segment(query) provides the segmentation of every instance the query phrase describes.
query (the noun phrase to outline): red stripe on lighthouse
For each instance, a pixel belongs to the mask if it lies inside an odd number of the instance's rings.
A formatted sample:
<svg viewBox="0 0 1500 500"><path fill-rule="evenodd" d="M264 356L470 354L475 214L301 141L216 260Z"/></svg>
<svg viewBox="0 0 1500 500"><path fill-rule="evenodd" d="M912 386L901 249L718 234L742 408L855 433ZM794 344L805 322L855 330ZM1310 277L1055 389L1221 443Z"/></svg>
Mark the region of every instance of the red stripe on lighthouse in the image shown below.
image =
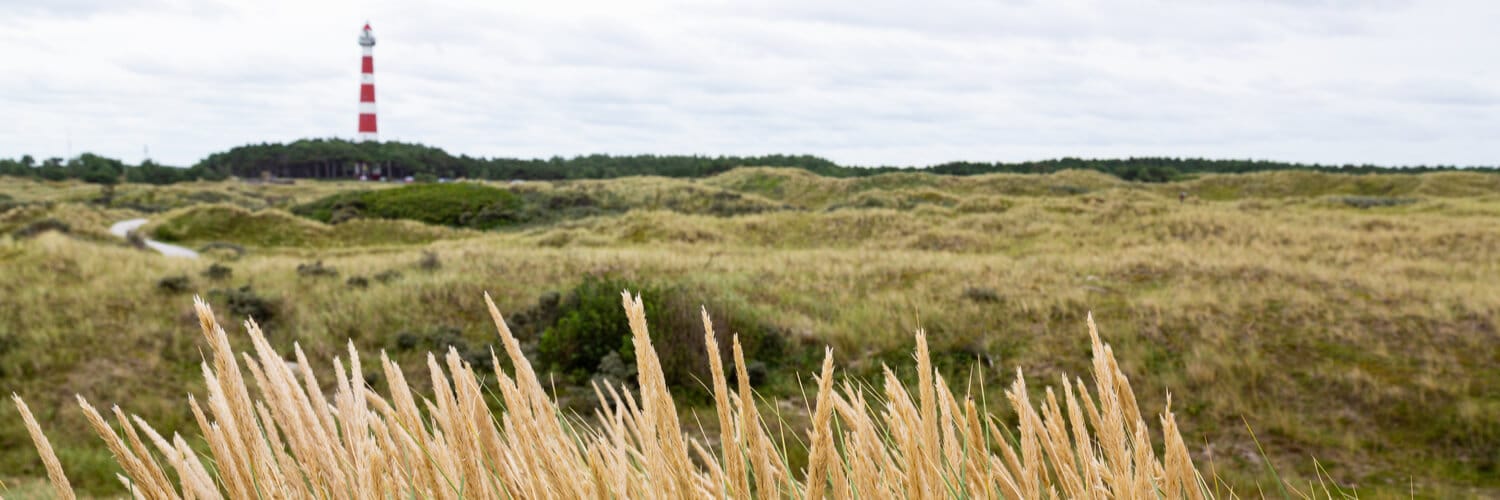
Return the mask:
<svg viewBox="0 0 1500 500"><path fill-rule="evenodd" d="M362 59L362 73L367 74L373 74L373 56L364 56Z"/></svg>
<svg viewBox="0 0 1500 500"><path fill-rule="evenodd" d="M360 102L375 102L374 84L361 84L361 91Z"/></svg>
<svg viewBox="0 0 1500 500"><path fill-rule="evenodd" d="M377 133L377 123L375 114L359 114L359 127L358 132L363 133Z"/></svg>

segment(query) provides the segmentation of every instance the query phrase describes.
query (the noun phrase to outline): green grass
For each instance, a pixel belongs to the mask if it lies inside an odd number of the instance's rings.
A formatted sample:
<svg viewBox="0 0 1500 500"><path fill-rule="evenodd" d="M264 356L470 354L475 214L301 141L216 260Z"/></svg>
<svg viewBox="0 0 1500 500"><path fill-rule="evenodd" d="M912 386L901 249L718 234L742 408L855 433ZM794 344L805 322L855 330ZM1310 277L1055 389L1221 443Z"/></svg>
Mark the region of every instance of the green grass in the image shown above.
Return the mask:
<svg viewBox="0 0 1500 500"><path fill-rule="evenodd" d="M336 194L294 208L294 212L324 222L339 222L354 217L412 220L430 224L479 229L490 229L518 222L522 203L518 196L508 191L474 183L452 183L448 184L420 184L375 191L360 191Z"/></svg>

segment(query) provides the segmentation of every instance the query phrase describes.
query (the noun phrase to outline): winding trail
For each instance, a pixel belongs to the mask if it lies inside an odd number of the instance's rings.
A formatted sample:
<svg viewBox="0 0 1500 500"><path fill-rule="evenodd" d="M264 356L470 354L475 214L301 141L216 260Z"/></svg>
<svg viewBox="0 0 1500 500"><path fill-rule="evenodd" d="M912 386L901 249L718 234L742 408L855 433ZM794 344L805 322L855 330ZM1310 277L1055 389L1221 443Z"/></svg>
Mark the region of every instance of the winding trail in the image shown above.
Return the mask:
<svg viewBox="0 0 1500 500"><path fill-rule="evenodd" d="M145 245L168 257L198 258L199 254L195 251L187 248L143 238ZM117 222L110 227L109 232L118 237L125 238L130 232L139 228L148 222L144 217Z"/></svg>

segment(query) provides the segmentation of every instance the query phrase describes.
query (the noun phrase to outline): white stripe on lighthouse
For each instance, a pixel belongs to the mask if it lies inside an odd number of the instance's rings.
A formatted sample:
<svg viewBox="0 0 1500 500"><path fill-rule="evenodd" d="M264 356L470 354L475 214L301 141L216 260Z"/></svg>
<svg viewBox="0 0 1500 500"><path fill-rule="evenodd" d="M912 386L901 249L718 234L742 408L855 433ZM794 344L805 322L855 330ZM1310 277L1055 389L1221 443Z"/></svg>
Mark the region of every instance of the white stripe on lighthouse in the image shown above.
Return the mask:
<svg viewBox="0 0 1500 500"><path fill-rule="evenodd" d="M376 114L376 104L373 102L360 102L359 105L359 114Z"/></svg>

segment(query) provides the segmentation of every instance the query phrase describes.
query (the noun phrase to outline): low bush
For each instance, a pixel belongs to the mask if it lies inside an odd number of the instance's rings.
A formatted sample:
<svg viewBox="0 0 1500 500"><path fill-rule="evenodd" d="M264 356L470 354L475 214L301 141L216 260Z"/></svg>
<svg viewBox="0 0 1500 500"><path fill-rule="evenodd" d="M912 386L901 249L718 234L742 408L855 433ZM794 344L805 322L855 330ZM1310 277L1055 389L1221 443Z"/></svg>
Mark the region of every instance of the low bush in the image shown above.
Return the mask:
<svg viewBox="0 0 1500 500"><path fill-rule="evenodd" d="M480 229L490 229L517 223L521 218L522 200L510 191L472 183L440 183L436 184L416 184L390 189L344 193L334 195L293 208L293 213L328 223L337 223L359 218L404 219L439 225Z"/></svg>
<svg viewBox="0 0 1500 500"><path fill-rule="evenodd" d="M213 289L209 291L208 296L211 300L225 304L229 313L242 319L253 319L261 325L270 324L278 318L280 306L277 300L261 296L249 284L238 288Z"/></svg>
<svg viewBox="0 0 1500 500"><path fill-rule="evenodd" d="M706 396L701 381L710 378L700 313L706 297L684 285L635 283L619 278L590 275L562 297L556 308L556 320L541 333L537 351L541 363L581 384L595 374L611 374L636 362L628 321L617 313L620 290L645 290L657 299L644 305L647 312L658 318L650 332L668 385L681 396L692 398ZM747 354L764 363L759 370L762 376L785 357L787 346L778 330L760 325L747 315L721 313L717 316L728 319L715 325L717 336L725 342L737 333Z"/></svg>
<svg viewBox="0 0 1500 500"><path fill-rule="evenodd" d="M487 343L471 343L465 336L462 330L456 327L443 325L420 331L402 331L391 337L390 344L396 351L403 352L421 349L439 353L446 353L451 349L457 352L460 357L472 365L488 370L492 365L490 354L493 346Z"/></svg>
<svg viewBox="0 0 1500 500"><path fill-rule="evenodd" d="M174 294L186 292L191 289L191 281L189 277L185 275L173 276L163 278L157 282L157 288L162 291Z"/></svg>
<svg viewBox="0 0 1500 500"><path fill-rule="evenodd" d="M339 273L335 268L329 266L325 266L321 260L310 263L303 263L298 265L296 269L297 274L302 277L337 277Z"/></svg>
<svg viewBox="0 0 1500 500"><path fill-rule="evenodd" d="M1412 198L1405 198L1370 196L1347 196L1340 199L1342 203L1348 206L1362 209L1366 209L1380 207L1391 207L1405 205L1414 203L1419 200Z"/></svg>
<svg viewBox="0 0 1500 500"><path fill-rule="evenodd" d="M202 272L202 276L211 280L219 281L231 278L233 273L233 268L215 262Z"/></svg>
<svg viewBox="0 0 1500 500"><path fill-rule="evenodd" d="M618 292L632 285L622 280L589 275L570 291L560 305L561 316L540 335L539 353L542 360L549 368L583 379L596 370L607 354L623 352L628 342L630 329L627 319L617 313ZM660 304L654 302L647 305L649 313L660 313L654 308Z"/></svg>
<svg viewBox="0 0 1500 500"><path fill-rule="evenodd" d="M964 298L977 303L998 303L1002 300L998 292L992 288L982 287L969 287L964 290L963 295Z"/></svg>

